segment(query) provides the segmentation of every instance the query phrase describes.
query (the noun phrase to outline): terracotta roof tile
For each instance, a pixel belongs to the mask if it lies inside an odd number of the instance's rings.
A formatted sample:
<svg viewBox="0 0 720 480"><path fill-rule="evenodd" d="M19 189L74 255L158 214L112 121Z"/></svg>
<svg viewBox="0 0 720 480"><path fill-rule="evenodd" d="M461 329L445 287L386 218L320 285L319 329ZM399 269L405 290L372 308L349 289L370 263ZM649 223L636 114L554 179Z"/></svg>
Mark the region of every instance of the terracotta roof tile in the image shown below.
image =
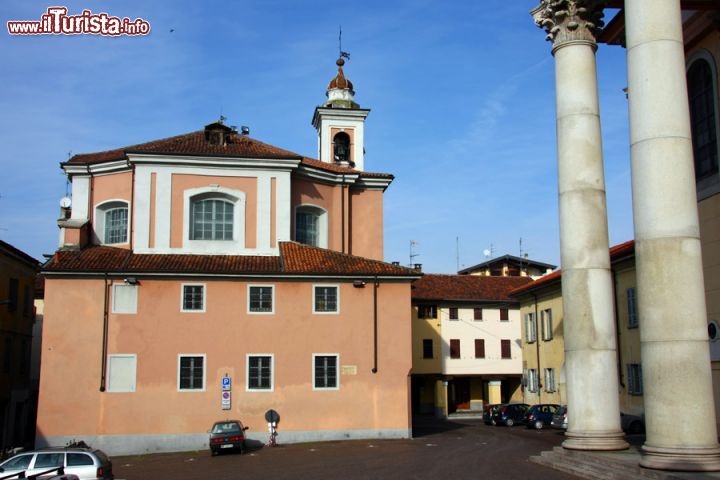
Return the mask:
<svg viewBox="0 0 720 480"><path fill-rule="evenodd" d="M296 159L301 160L302 165L337 173L360 174L361 177L370 177L393 178L390 174L381 173L361 172L357 170L319 161L268 144L252 138L248 136L235 133L229 134L226 145L218 145L210 143L206 138L205 131L201 130L172 137L96 153L76 154L66 164L85 164L89 165L111 161L126 160L129 154L145 154L230 157Z"/></svg>
<svg viewBox="0 0 720 480"><path fill-rule="evenodd" d="M562 272L560 268L558 270L542 277L530 284L517 288L509 293L516 298L520 294L535 290L538 288L551 284L553 281L561 279ZM627 256L634 254L635 246L635 240L631 240L614 246L609 249L610 258L611 262L619 260Z"/></svg>
<svg viewBox="0 0 720 480"><path fill-rule="evenodd" d="M517 301L509 296L510 291L533 280L528 277L506 276L452 275L427 274L413 283L412 300L454 300L459 301L463 300L470 301L488 300L495 301Z"/></svg>
<svg viewBox="0 0 720 480"><path fill-rule="evenodd" d="M173 254L137 254L125 249L103 246L92 246L80 251L58 251L44 269L45 273L79 272L94 273L183 273L206 274L284 274L355 275L412 276L419 275L414 270L382 262L291 242L280 242L280 256L201 255Z"/></svg>

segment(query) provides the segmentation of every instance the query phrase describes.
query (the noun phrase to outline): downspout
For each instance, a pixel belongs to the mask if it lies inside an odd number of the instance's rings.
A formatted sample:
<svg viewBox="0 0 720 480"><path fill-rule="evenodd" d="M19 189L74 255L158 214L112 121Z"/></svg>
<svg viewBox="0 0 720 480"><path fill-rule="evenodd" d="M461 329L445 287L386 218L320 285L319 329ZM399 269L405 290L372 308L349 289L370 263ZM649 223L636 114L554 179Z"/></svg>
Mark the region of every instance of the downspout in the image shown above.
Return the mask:
<svg viewBox="0 0 720 480"><path fill-rule="evenodd" d="M373 298L374 302L373 307L373 322L374 344L374 360L372 372L374 374L378 372L378 294L379 282L376 274L374 278L373 287Z"/></svg>
<svg viewBox="0 0 720 480"><path fill-rule="evenodd" d="M131 164L131 199L129 215L129 247L131 251L133 250L134 228L134 210L135 206L134 202L135 180L135 164ZM129 160L128 161L128 165L130 165Z"/></svg>
<svg viewBox="0 0 720 480"><path fill-rule="evenodd" d="M100 392L104 392L106 389L106 379L107 357L108 320L109 300L108 296L109 284L108 273L105 271L104 278L104 300L103 323L102 351L101 368Z"/></svg>
<svg viewBox="0 0 720 480"><path fill-rule="evenodd" d="M611 266L611 273L613 282L613 303L616 332L616 351L618 375L619 385L624 388L622 362L622 358L620 338L620 327L618 307L617 296L617 271Z"/></svg>
<svg viewBox="0 0 720 480"><path fill-rule="evenodd" d="M535 325L536 347L537 369L538 398L538 403L542 403L541 399L542 393L542 383L540 379L541 368L540 359L540 342L541 338L538 334L538 324L539 320L538 309L538 302L536 293L531 293L534 299L535 321Z"/></svg>

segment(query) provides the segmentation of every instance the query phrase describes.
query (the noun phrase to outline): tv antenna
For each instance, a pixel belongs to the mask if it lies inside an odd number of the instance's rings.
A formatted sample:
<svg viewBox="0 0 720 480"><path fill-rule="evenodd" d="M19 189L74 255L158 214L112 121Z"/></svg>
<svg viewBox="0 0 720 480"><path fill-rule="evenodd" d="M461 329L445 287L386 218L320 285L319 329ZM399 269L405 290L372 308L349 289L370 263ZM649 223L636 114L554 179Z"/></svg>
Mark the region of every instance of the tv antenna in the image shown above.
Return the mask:
<svg viewBox="0 0 720 480"><path fill-rule="evenodd" d="M418 242L414 240L410 240L409 253L409 259L410 261L409 266L412 268L414 262L414 258L420 255L419 253L415 253L414 248L414 246L418 245Z"/></svg>

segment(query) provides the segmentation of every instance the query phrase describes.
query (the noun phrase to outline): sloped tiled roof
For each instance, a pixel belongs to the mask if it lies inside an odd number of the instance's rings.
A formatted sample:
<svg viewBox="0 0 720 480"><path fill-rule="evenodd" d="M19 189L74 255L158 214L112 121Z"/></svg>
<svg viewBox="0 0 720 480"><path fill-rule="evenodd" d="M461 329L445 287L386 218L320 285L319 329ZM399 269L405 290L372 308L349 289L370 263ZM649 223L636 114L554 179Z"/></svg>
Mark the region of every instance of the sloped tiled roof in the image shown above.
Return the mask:
<svg viewBox="0 0 720 480"><path fill-rule="evenodd" d="M513 289L531 282L530 277L504 276L445 275L435 274L427 274L413 283L412 300L444 300L467 301L478 301L483 300L513 302L517 299L510 298L509 294Z"/></svg>
<svg viewBox="0 0 720 480"><path fill-rule="evenodd" d="M540 278L530 284L522 286L509 293L514 297L532 291L550 284L561 279L562 271L560 269ZM614 246L609 249L610 258L611 262L618 261L626 257L634 254L635 248L635 244L634 239Z"/></svg>
<svg viewBox="0 0 720 480"><path fill-rule="evenodd" d="M78 251L58 251L44 269L46 273L80 272L91 273L127 273L230 274L345 275L374 275L408 277L419 275L414 270L379 261L332 251L291 242L280 242L280 256L200 255L176 254L138 254L126 249L103 246L94 246Z"/></svg>
<svg viewBox="0 0 720 480"><path fill-rule="evenodd" d="M39 267L39 263L37 260L21 250L8 243L4 241L0 240L0 253L13 257L35 268Z"/></svg>
<svg viewBox="0 0 720 480"><path fill-rule="evenodd" d="M213 144L206 139L205 130L194 132L106 151L91 153L77 154L70 158L67 163L71 165L78 164L91 165L111 161L126 160L130 154L178 155L187 156L232 157L266 159L299 159L302 165L331 172L353 174L363 177L370 177L393 178L391 174L381 173L363 172L353 169L305 157L296 153L276 147L244 135L233 133L229 134L225 145Z"/></svg>

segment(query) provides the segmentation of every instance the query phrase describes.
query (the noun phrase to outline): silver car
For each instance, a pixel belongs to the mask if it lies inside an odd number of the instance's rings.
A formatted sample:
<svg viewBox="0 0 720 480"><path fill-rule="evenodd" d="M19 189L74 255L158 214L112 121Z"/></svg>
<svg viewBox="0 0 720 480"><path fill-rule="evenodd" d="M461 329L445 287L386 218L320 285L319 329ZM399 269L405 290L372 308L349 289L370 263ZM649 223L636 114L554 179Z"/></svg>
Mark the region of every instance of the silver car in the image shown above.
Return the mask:
<svg viewBox="0 0 720 480"><path fill-rule="evenodd" d="M57 447L59 448L50 448L20 453L0 464L0 477L4 477L25 472L25 478L47 472L47 476L43 475L39 478L50 478L57 475L57 467L63 467L65 474L75 475L81 480L100 480L113 479L112 463L105 453L100 450L88 448Z"/></svg>

